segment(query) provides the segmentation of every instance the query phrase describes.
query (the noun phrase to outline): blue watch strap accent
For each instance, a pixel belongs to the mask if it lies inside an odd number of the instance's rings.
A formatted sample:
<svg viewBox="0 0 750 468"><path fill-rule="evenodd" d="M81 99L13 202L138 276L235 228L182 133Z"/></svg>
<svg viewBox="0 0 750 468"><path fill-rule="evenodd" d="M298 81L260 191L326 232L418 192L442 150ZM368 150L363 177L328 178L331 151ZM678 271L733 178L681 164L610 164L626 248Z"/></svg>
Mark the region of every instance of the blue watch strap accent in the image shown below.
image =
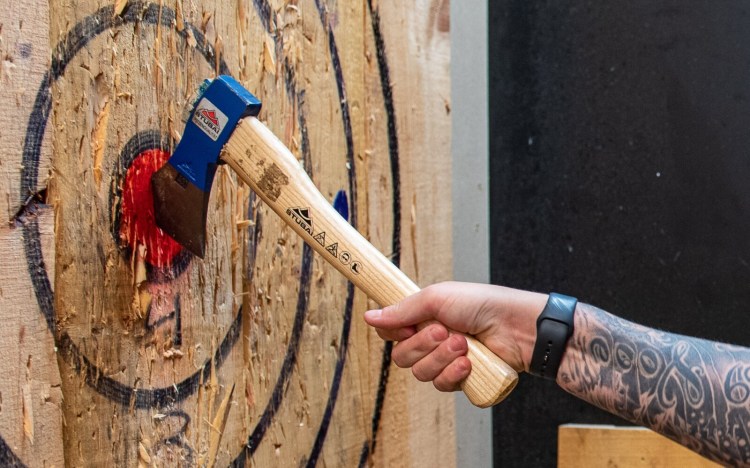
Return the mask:
<svg viewBox="0 0 750 468"><path fill-rule="evenodd" d="M544 309L537 320L537 337L529 370L531 374L555 381L567 342L573 332L574 322L574 313L577 303L577 299L573 297L555 293L551 293Z"/></svg>

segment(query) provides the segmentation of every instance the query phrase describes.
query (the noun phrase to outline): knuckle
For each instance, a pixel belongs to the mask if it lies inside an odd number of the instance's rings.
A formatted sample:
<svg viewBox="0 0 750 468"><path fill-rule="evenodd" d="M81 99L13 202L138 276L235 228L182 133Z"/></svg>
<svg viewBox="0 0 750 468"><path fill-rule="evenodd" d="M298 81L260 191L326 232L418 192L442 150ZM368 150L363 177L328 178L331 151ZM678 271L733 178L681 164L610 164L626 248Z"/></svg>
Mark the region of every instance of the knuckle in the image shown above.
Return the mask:
<svg viewBox="0 0 750 468"><path fill-rule="evenodd" d="M435 379L433 382L433 386L439 391L444 392L448 392L453 391L455 386L450 384L442 379Z"/></svg>
<svg viewBox="0 0 750 468"><path fill-rule="evenodd" d="M412 373L414 377L418 380L422 382L427 382L431 380L429 376L427 375L425 371L418 366L414 366L413 368L412 366Z"/></svg>
<svg viewBox="0 0 750 468"><path fill-rule="evenodd" d="M398 367L403 368L407 368L411 366L411 362L409 361L407 353L405 349L401 345L396 345L393 349L391 356L393 361Z"/></svg>
<svg viewBox="0 0 750 468"><path fill-rule="evenodd" d="M439 343L444 341L449 338L448 333L444 326L437 324L430 324L427 331L429 337L433 342L437 342Z"/></svg>
<svg viewBox="0 0 750 468"><path fill-rule="evenodd" d="M462 336L457 334L453 334L448 339L448 349L453 353L465 353L468 349L468 345L465 338Z"/></svg>
<svg viewBox="0 0 750 468"><path fill-rule="evenodd" d="M400 368L407 368L406 362L404 361L400 355L394 353L393 355L392 353L392 359L395 364Z"/></svg>

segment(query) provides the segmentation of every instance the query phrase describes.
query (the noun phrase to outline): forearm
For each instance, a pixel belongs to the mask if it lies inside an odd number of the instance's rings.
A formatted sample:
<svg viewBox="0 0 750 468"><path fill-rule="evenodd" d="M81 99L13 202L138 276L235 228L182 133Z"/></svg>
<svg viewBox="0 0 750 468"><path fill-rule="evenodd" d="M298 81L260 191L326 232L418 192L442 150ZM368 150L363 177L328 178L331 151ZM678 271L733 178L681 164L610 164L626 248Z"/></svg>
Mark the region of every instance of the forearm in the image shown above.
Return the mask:
<svg viewBox="0 0 750 468"><path fill-rule="evenodd" d="M557 378L558 384L568 392L605 410L638 424L646 426L708 457L725 464L745 465L750 463L750 349L662 332L631 323L589 305L579 304L575 317L575 331L568 344Z"/></svg>

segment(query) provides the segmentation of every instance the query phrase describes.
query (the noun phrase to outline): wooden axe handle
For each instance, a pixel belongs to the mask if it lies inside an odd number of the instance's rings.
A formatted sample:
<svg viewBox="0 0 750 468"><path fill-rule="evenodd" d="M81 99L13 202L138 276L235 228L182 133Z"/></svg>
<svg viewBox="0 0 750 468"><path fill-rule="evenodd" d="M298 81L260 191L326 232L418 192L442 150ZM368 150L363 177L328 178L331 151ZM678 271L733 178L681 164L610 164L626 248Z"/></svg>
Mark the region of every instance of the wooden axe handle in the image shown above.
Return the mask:
<svg viewBox="0 0 750 468"><path fill-rule="evenodd" d="M366 294L382 306L393 304L419 291L419 287L371 244L338 213L317 189L299 162L280 140L263 124L254 117L248 117L241 120L224 148L221 159L228 163L249 186L319 254ZM469 346L468 357L472 363L472 371L462 384L462 389L473 404L480 407L489 407L503 400L517 384L517 372L472 336L466 336Z"/></svg>

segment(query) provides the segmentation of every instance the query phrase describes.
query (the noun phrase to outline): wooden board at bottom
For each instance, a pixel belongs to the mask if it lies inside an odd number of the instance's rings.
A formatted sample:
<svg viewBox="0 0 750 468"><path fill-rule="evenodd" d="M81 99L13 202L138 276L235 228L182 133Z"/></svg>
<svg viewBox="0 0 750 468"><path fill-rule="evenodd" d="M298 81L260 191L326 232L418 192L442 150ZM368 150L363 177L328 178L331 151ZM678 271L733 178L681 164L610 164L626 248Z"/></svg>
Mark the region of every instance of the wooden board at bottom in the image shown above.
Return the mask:
<svg viewBox="0 0 750 468"><path fill-rule="evenodd" d="M558 468L579 467L648 467L657 468L662 467L699 468L718 467L721 466L708 460L671 440L648 429L640 427L624 427L597 425L584 425L570 424L560 426L558 433Z"/></svg>

